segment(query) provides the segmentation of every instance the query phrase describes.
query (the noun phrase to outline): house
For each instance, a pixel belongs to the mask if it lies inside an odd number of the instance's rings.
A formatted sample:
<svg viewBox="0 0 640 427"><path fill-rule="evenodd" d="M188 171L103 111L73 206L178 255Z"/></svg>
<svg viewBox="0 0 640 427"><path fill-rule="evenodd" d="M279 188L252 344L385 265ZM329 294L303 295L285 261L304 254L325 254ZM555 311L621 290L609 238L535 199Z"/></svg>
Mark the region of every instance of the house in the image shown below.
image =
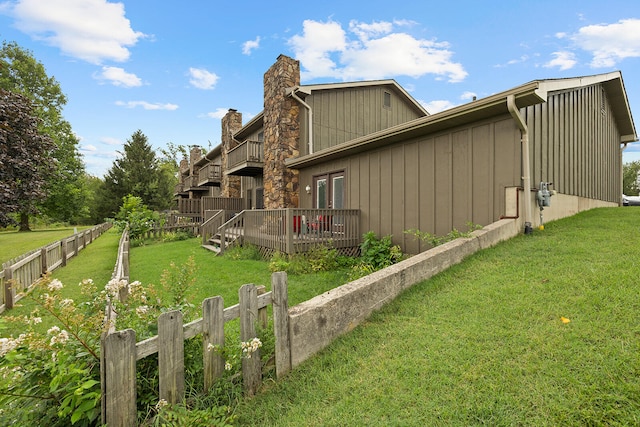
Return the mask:
<svg viewBox="0 0 640 427"><path fill-rule="evenodd" d="M528 233L544 222L597 206L620 206L622 189L622 151L627 144L638 139L620 72L572 78L538 80L431 115L393 80L310 85L300 85L299 62L282 55L264 76L264 110L243 126L241 113L231 109L222 121L222 144L196 161L190 174L196 174L211 162L219 161L222 173L220 196L242 200L245 214L254 218L234 225L243 229L244 237L268 246L280 239L274 250L302 250L310 245L294 247L310 238L331 240L335 244L344 238L344 248L353 246L361 233L371 230L380 236L388 235L408 253L416 253L429 248L404 232L412 228L440 235L455 229L465 229L468 223L485 225L507 217L517 217L522 223L523 232ZM197 198L197 191L192 189L189 198Z"/></svg>

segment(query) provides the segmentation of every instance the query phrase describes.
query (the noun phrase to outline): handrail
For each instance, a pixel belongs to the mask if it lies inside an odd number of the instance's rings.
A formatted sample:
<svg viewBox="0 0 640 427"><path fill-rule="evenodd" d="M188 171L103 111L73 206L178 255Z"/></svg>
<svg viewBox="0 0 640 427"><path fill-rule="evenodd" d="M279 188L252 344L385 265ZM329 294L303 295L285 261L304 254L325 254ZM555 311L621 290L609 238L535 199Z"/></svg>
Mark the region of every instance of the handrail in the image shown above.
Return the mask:
<svg viewBox="0 0 640 427"><path fill-rule="evenodd" d="M202 244L205 245L208 241L215 233L222 224L224 220L225 210L217 210L210 218L200 225L200 234L202 238Z"/></svg>
<svg viewBox="0 0 640 427"><path fill-rule="evenodd" d="M242 243L241 240L244 233L244 226L245 210L244 210L221 225L218 229L218 233L220 236L220 254L223 254L228 244L232 242Z"/></svg>

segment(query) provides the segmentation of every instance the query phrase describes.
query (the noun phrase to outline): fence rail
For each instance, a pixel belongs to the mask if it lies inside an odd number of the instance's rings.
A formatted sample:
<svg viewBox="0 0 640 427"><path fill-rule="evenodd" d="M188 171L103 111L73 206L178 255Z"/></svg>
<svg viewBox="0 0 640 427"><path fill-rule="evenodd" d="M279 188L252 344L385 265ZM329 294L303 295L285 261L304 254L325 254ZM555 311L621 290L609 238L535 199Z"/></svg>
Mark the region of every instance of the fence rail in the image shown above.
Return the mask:
<svg viewBox="0 0 640 427"><path fill-rule="evenodd" d="M65 265L69 259L77 255L79 251L83 249L111 227L111 223L104 223L83 231L20 256L4 263L0 272L0 298L1 302L0 312L13 308L15 303L21 298L21 293L27 290L45 274Z"/></svg>
<svg viewBox="0 0 640 427"><path fill-rule="evenodd" d="M136 426L136 361L157 353L159 376L159 398L172 404L183 401L185 397L185 380L184 341L201 335L203 346L203 379L205 391L211 388L224 371L224 361L218 352L207 350L213 346L223 347L225 343L224 323L240 318L240 340L246 342L256 337L256 322L260 320L266 326L266 306L273 305L276 377L280 377L291 369L289 346L287 279L286 273L281 272L272 274L272 291L258 295L259 288L251 284L242 286L239 291L239 303L225 309L222 297L218 296L206 299L202 305L202 317L184 325L181 311L164 312L158 319L158 335L136 343L136 332L130 329L104 334L101 341L102 424L125 426ZM246 395L254 395L262 381L262 368L259 351L251 357L242 360L242 376Z"/></svg>

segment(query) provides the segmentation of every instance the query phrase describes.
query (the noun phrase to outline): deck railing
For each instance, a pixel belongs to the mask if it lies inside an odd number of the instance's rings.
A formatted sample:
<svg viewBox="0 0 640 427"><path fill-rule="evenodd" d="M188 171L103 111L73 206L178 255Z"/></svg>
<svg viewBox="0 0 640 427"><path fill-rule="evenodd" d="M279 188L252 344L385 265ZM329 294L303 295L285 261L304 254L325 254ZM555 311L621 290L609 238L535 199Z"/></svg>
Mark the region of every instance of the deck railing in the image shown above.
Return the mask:
<svg viewBox="0 0 640 427"><path fill-rule="evenodd" d="M220 182L222 178L221 165L213 164L207 164L199 170L198 175L198 185L202 186L208 183L216 182Z"/></svg>
<svg viewBox="0 0 640 427"><path fill-rule="evenodd" d="M246 140L228 152L228 168L231 169L236 166L246 162L264 163L264 142L256 141Z"/></svg>
<svg viewBox="0 0 640 427"><path fill-rule="evenodd" d="M228 236L233 233L232 239L241 238L243 243L249 243L273 251L277 251L289 254L305 252L318 245L328 245L338 249L350 249L354 252L359 247L360 241L359 219L360 211L351 209L302 209L292 208L273 210L246 210L232 220L222 225L218 231L221 236Z"/></svg>

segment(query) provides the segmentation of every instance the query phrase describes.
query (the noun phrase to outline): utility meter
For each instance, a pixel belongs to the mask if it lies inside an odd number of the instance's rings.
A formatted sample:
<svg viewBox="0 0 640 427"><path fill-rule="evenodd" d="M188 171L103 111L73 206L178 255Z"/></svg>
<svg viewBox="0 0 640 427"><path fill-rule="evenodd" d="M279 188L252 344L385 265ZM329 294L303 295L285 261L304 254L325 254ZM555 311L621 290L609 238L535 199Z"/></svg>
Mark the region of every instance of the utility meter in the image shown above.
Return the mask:
<svg viewBox="0 0 640 427"><path fill-rule="evenodd" d="M553 184L550 182L540 182L539 191L538 189L537 198L538 204L541 209L550 206L550 197L556 193L548 188Z"/></svg>

